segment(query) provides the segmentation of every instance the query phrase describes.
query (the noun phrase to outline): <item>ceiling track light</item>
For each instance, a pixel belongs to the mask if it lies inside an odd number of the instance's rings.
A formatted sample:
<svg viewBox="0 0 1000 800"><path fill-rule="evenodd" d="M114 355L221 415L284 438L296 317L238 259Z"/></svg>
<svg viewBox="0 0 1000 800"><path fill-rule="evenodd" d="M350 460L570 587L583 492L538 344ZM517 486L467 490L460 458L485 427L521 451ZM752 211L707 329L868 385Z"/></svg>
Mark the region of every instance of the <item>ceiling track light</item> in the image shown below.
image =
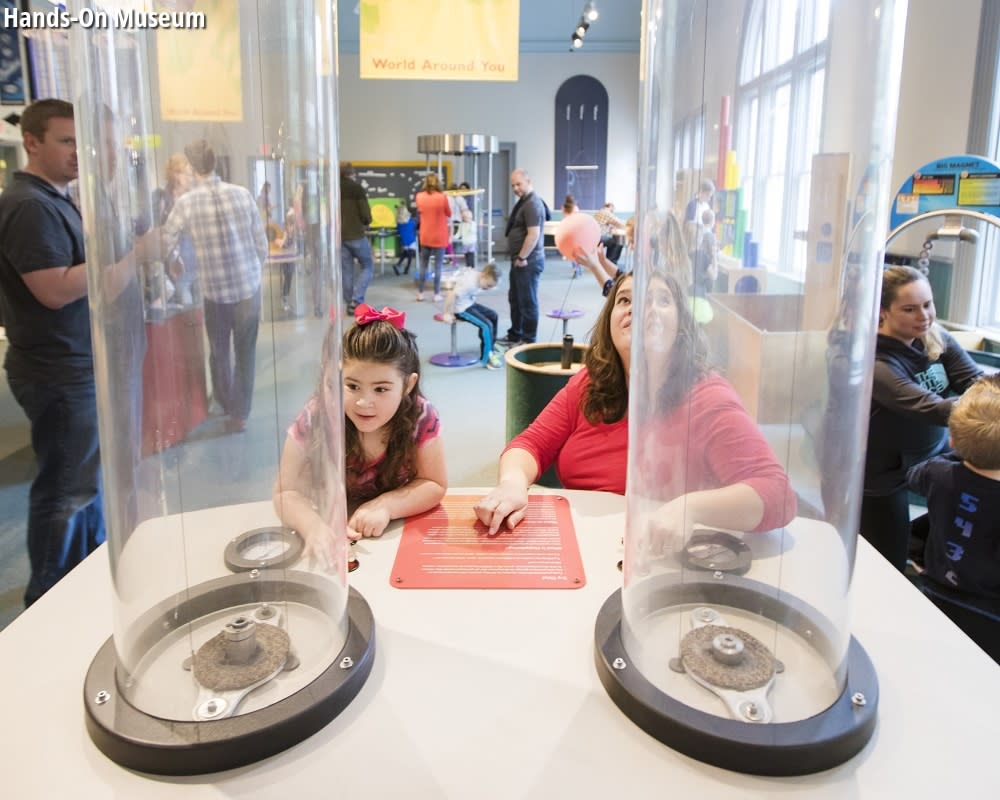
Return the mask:
<svg viewBox="0 0 1000 800"><path fill-rule="evenodd" d="M583 47L583 38L588 30L592 22L598 18L599 14L595 5L592 1L585 4L579 20L571 37L571 51Z"/></svg>

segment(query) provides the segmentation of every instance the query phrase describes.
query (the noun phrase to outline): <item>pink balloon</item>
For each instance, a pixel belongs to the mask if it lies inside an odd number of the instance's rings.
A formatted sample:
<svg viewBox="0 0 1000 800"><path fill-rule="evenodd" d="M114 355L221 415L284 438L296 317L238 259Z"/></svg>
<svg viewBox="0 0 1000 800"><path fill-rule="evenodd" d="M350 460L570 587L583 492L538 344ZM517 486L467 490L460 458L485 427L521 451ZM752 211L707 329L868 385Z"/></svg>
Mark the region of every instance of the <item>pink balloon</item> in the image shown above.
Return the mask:
<svg viewBox="0 0 1000 800"><path fill-rule="evenodd" d="M572 260L574 252L580 247L587 252L595 251L601 239L601 232L599 224L591 215L581 212L576 212L568 215L561 220L556 228L554 238L557 249L566 258Z"/></svg>

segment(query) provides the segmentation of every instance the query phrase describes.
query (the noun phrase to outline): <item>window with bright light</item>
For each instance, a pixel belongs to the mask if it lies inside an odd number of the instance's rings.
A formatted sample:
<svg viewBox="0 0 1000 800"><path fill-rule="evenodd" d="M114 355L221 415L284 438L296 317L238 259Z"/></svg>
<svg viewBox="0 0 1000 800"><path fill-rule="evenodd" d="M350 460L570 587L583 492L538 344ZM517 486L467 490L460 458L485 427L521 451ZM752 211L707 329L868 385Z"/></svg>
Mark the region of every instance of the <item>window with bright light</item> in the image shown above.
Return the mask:
<svg viewBox="0 0 1000 800"><path fill-rule="evenodd" d="M763 266L801 278L807 265L804 232L807 227L812 156L818 152L828 51L829 0L753 0L744 31L736 104L735 147L741 171L744 208L748 210L748 229L759 244L759 259Z"/></svg>
<svg viewBox="0 0 1000 800"><path fill-rule="evenodd" d="M695 114L689 116L676 127L674 140L675 151L674 156L676 169L700 169L704 156L704 110L702 109Z"/></svg>

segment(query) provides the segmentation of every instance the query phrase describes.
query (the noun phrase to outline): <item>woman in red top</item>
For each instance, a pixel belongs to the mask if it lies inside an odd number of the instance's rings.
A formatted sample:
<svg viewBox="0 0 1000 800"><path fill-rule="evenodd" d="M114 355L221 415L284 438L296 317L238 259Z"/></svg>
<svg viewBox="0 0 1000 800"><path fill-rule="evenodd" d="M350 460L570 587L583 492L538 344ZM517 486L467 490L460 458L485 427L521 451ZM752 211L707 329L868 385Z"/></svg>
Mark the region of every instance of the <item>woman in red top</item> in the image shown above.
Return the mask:
<svg viewBox="0 0 1000 800"><path fill-rule="evenodd" d="M646 337L650 359L643 369L665 373L647 382L656 394L645 401L660 412L643 433L636 462L649 464L643 477L646 484L658 487L656 494L662 505L655 516L660 533L675 540L688 538L692 524L748 531L765 531L786 525L796 513L795 496L783 469L728 382L708 369L705 342L678 282L673 276L655 275L648 288ZM526 430L510 442L500 459L498 486L475 505L477 515L493 535L503 524L512 529L524 517L529 486L553 462L565 488L625 493L628 456L628 391L630 371L633 275L621 274L615 280L593 332L583 370L573 376ZM664 451L677 453L678 458L661 458Z"/></svg>
<svg viewBox="0 0 1000 800"><path fill-rule="evenodd" d="M429 271L430 259L434 257L434 300L438 302L444 299L440 291L442 270L445 249L450 242L450 229L451 207L447 195L443 193L438 175L433 173L426 175L422 191L418 192L415 199L419 217L419 230L420 258L416 276L417 300L422 302L425 284Z"/></svg>

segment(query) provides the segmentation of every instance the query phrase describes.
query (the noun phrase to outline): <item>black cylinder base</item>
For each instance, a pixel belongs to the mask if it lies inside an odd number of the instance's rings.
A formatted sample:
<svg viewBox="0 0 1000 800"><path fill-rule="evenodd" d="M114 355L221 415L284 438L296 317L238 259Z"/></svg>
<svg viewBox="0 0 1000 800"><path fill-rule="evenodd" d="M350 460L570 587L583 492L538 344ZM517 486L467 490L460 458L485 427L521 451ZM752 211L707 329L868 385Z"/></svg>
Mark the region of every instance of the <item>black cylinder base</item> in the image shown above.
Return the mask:
<svg viewBox="0 0 1000 800"><path fill-rule="evenodd" d="M118 662L113 639L108 639L95 656L86 677L84 692L87 731L95 744L105 755L122 766L142 772L167 775L192 775L220 771L253 763L291 747L321 729L345 709L361 689L371 672L375 650L373 614L363 596L351 587L346 605L350 628L343 647L327 669L303 689L267 707L246 714L213 721L181 721L158 718L136 709L119 692L116 677Z"/></svg>
<svg viewBox="0 0 1000 800"><path fill-rule="evenodd" d="M843 692L829 708L807 719L784 723L754 724L717 716L694 709L664 693L645 678L632 662L622 640L622 602L620 589L605 601L595 624L595 660L600 679L609 695L629 719L652 736L673 749L702 762L743 773L773 776L789 776L810 774L837 766L857 754L871 738L877 721L878 683L873 664L860 644L852 637L848 646L846 682Z"/></svg>

